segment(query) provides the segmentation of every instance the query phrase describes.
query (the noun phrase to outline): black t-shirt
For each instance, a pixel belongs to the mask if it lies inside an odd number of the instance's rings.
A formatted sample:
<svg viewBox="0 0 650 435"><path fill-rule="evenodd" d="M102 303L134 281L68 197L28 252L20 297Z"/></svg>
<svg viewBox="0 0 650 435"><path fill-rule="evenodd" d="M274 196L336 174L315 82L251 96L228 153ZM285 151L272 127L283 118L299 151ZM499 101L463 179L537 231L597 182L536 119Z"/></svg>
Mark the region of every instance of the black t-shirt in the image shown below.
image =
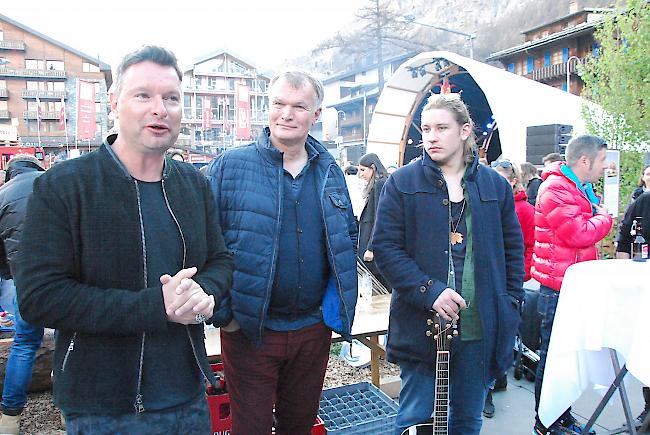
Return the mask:
<svg viewBox="0 0 650 435"><path fill-rule="evenodd" d="M167 331L163 333L146 333L143 367L142 389L143 403L146 410L163 410L186 404L204 392L203 378L194 356L185 325L169 322ZM164 274L174 275L183 267L183 242L177 225L167 206L163 193L161 182L146 182L138 181L140 200L145 237L148 287L161 286L159 278Z"/></svg>

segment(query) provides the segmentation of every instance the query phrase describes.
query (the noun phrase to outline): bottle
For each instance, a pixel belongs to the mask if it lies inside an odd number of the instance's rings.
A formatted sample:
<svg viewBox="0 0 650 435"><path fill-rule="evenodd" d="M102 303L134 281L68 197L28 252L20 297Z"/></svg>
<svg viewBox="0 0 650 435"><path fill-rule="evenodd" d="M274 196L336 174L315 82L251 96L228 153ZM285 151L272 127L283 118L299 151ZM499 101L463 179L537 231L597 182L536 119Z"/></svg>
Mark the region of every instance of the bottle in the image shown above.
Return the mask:
<svg viewBox="0 0 650 435"><path fill-rule="evenodd" d="M635 261L643 262L647 260L649 255L648 244L642 234L642 230L641 217L636 217L633 221L630 233L634 238L632 245L632 260Z"/></svg>
<svg viewBox="0 0 650 435"><path fill-rule="evenodd" d="M372 279L369 273L364 273L361 277L359 284L358 291L359 301L362 306L366 307L371 304L372 290Z"/></svg>

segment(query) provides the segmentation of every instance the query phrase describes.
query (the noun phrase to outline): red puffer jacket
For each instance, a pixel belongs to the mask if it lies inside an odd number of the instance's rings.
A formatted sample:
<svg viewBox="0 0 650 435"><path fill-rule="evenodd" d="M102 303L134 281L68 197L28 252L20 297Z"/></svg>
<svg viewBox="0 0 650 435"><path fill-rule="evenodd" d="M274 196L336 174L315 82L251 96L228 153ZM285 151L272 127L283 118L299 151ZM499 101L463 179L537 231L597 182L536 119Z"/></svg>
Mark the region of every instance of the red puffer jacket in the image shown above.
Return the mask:
<svg viewBox="0 0 650 435"><path fill-rule="evenodd" d="M559 170L564 163L550 165L541 176L544 180L540 187L535 208L535 242L531 275L543 285L559 292L566 269L571 265L579 262L598 259L596 244L607 235L612 225L612 217L604 214L593 215L591 204L586 196L575 184Z"/></svg>
<svg viewBox="0 0 650 435"><path fill-rule="evenodd" d="M531 277L531 271L533 250L535 241L535 223L534 219L535 213L535 208L527 201L528 197L526 192L522 190L514 193L515 205L515 211L521 227L524 243L524 270L525 274L524 281L528 281Z"/></svg>

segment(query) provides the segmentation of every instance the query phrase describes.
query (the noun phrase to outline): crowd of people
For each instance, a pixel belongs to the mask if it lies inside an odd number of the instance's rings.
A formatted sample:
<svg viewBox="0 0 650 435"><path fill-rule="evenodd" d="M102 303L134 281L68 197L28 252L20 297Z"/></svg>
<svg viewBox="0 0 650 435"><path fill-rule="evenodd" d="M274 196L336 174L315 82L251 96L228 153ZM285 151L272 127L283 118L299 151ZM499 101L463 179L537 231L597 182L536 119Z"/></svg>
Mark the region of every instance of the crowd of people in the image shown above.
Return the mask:
<svg viewBox="0 0 650 435"><path fill-rule="evenodd" d="M474 125L466 105L457 95L432 95L421 111L422 155L404 167L386 169L376 154L363 155L356 168L363 185L356 219L344 172L324 146L308 134L320 116L324 92L321 82L306 72L286 69L269 82L269 123L256 143L228 150L206 168L204 175L168 152L178 137L182 113L181 74L175 55L162 47L146 46L125 56L118 68L109 103L119 125L98 150L44 171L32 156L16 156L9 164L0 196L1 279L16 292L6 308L16 319L3 318L2 325L15 330L1 401L0 434L18 434L34 357L46 327L57 329L53 364L54 404L62 411L68 434L172 433L212 434L204 386L216 382L207 359L203 330L205 322L220 328L221 349L230 400L233 435L268 434L308 435L316 417L334 331L350 341L357 299L357 262L361 262L392 293L386 359L400 366L401 388L394 435L429 420L435 410L437 345L426 333L434 315L456 325L459 335L452 340L449 357L449 434L479 434L493 387L512 364L512 350L524 299L523 283L533 278L541 284L538 310L542 316L540 357L535 384L536 406L544 377L544 366L563 275L572 263L598 258L597 243L607 235L614 221L592 188L604 172L606 141L594 136L578 136L567 145L566 156L549 155L541 177L534 165L501 160L481 165L475 150ZM620 229L619 257L629 257L631 219L640 216L650 224L650 167L646 167ZM535 420L534 434L581 433L580 425L568 410L549 428Z"/></svg>

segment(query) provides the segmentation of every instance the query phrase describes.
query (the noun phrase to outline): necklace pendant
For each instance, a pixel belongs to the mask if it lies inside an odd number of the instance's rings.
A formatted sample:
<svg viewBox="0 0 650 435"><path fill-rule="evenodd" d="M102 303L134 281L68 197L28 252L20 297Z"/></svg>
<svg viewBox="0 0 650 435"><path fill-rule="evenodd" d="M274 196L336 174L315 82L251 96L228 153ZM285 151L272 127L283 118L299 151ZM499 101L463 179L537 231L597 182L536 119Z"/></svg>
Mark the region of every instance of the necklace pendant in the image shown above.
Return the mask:
<svg viewBox="0 0 650 435"><path fill-rule="evenodd" d="M459 232L454 231L450 233L450 241L451 245L454 245L459 244L463 242L463 234Z"/></svg>

